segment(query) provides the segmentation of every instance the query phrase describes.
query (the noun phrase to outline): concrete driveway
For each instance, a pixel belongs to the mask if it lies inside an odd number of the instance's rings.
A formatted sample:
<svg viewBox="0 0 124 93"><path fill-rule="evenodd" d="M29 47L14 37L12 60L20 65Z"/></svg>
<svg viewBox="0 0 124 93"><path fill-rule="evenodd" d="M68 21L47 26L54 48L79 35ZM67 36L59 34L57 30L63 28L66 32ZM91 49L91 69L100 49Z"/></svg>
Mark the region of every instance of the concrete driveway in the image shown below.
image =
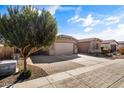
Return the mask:
<svg viewBox="0 0 124 93"><path fill-rule="evenodd" d="M67 55L51 56L35 56L31 57L33 64L34 65L42 68L46 73L50 75L53 74L61 72L70 70L75 69L81 67L86 67L98 64L102 64L101 63L110 61L110 60L103 58L91 57L91 56L76 54L72 54L74 55Z"/></svg>
<svg viewBox="0 0 124 93"><path fill-rule="evenodd" d="M18 83L13 86L13 87L20 88L18 87L29 88L108 88L110 87L121 88L119 87L123 88L124 86L124 59L120 59L112 60L101 58L92 57L84 55L80 55L79 54L80 58L72 59L69 60L69 62L72 62L85 65L85 66L78 67L74 69L63 71L64 72L55 73L51 75L28 81L22 83Z"/></svg>

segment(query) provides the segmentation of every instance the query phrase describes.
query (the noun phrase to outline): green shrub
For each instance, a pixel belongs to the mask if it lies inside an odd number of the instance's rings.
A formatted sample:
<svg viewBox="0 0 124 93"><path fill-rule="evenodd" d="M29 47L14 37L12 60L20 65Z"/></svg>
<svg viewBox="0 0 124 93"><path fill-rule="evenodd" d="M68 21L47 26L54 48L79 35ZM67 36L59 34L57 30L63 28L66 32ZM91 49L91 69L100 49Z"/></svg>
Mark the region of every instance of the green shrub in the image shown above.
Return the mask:
<svg viewBox="0 0 124 93"><path fill-rule="evenodd" d="M109 49L105 47L101 47L101 53L105 55L108 55L106 54L110 53L110 49Z"/></svg>
<svg viewBox="0 0 124 93"><path fill-rule="evenodd" d="M21 71L20 76L19 74L18 80L23 80L27 79L31 77L31 72L32 74L31 70L23 71L25 70Z"/></svg>

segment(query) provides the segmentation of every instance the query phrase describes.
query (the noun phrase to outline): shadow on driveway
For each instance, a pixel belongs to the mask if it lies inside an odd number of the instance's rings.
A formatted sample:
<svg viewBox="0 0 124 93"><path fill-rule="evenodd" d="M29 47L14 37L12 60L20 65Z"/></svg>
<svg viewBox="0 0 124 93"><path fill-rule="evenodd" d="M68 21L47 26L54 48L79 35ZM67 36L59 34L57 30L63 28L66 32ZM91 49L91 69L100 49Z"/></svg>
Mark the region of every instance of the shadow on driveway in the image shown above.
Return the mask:
<svg viewBox="0 0 124 93"><path fill-rule="evenodd" d="M81 57L76 54L71 54L73 55L64 55L50 56L46 56L42 55L32 56L31 59L34 64L37 63L52 63L55 62L53 63L58 62L71 60L76 58L80 58Z"/></svg>

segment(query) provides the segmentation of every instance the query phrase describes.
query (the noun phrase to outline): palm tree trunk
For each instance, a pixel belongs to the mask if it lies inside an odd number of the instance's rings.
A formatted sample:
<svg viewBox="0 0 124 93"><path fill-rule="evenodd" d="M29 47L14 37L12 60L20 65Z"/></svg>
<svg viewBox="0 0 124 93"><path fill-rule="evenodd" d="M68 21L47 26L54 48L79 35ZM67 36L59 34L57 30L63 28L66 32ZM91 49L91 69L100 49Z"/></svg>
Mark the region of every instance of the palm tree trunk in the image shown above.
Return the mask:
<svg viewBox="0 0 124 93"><path fill-rule="evenodd" d="M27 64L26 59L28 58L24 57L24 71L27 71Z"/></svg>

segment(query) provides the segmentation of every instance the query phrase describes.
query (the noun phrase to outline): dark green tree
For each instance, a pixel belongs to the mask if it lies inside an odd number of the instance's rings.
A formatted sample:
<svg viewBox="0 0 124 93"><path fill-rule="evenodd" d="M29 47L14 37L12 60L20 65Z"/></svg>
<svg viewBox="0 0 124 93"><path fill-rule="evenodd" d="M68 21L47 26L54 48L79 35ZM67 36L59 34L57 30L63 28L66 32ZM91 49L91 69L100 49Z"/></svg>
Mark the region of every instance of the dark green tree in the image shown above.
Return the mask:
<svg viewBox="0 0 124 93"><path fill-rule="evenodd" d="M9 47L14 47L19 50L21 55L24 59L24 71L28 70L27 69L27 64L26 60L31 54L40 50L43 49L49 48L50 45L55 41L57 32L57 24L55 18L51 15L49 11L44 10L43 8L39 14L39 10L35 8L32 6L23 6L21 9L19 6L13 7L9 6L11 7L8 7L8 13L0 16L0 33L4 39L6 45L11 46Z"/></svg>

